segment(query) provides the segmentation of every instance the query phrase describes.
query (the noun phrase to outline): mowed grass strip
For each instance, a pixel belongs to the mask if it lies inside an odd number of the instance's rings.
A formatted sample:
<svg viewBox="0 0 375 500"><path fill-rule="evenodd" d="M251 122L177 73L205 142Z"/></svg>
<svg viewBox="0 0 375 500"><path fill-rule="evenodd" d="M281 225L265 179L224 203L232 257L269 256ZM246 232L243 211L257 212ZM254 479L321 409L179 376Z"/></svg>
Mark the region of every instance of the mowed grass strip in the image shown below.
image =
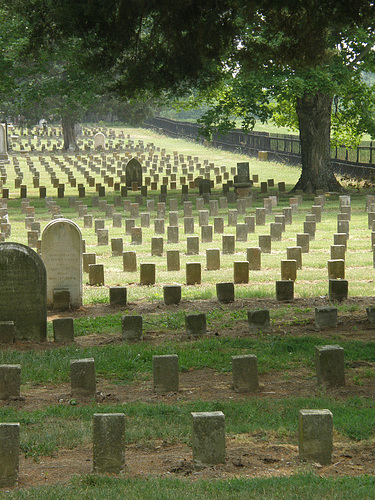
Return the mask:
<svg viewBox="0 0 375 500"><path fill-rule="evenodd" d="M369 500L373 498L373 492L375 488L375 478L371 476L324 478L312 473L294 475L290 477L257 478L251 479L242 478L238 479L209 481L205 480L195 481L190 481L178 479L160 479L150 478L146 479L120 478L115 478L107 476L91 475L75 478L69 485L32 488L26 491L5 492L2 497L11 500L22 500L26 499L41 500L89 499L94 500L101 500L106 497L115 500L142 500L146 499L161 500L205 500L209 498L217 500L237 500L238 498L266 500L299 500L303 498L311 500L331 499L340 500Z"/></svg>
<svg viewBox="0 0 375 500"><path fill-rule="evenodd" d="M22 384L30 385L51 383L57 384L69 381L70 359L94 358L97 376L120 383L129 383L137 380L138 374L152 374L152 355L178 354L180 371L205 368L226 372L231 370L231 356L243 354L257 354L260 374L268 373L273 370L282 371L304 367L314 368L315 345L327 345L327 339L312 336L300 337L274 335L270 339L266 336L256 339L244 337L240 338L213 336L194 341L167 341L155 346L146 343L106 345L83 348L71 345L53 349L20 351L8 350L0 352L0 364L21 364ZM345 349L345 359L347 366L356 361L375 362L374 342L348 341L340 339L340 345Z"/></svg>

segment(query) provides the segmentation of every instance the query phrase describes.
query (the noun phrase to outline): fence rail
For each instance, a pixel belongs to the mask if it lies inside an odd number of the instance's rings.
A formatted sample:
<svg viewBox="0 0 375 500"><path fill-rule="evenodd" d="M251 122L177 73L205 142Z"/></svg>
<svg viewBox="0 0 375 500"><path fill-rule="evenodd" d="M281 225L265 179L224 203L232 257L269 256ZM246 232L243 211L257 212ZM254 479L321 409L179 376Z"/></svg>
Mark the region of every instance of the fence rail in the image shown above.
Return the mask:
<svg viewBox="0 0 375 500"><path fill-rule="evenodd" d="M298 136L294 135L252 131L245 133L238 128L225 134L215 133L210 144L215 147L252 156L257 156L259 151L267 151L270 160L279 160L294 164L301 164L301 148ZM334 171L339 174L354 177L370 179L375 178L375 144L371 141L364 141L358 148L352 149L344 147L336 147L332 148L331 160ZM206 141L199 134L199 125L194 123L182 122L159 117L154 117L143 123L146 127L158 130L164 134L173 137L179 137L203 143Z"/></svg>

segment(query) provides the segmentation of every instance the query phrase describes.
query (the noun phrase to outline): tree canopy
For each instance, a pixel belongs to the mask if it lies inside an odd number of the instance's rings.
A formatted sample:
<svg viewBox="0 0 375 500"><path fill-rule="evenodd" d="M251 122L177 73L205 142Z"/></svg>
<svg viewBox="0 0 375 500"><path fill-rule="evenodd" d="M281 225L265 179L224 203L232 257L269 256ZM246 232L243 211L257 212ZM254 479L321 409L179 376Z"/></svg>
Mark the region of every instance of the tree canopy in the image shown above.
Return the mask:
<svg viewBox="0 0 375 500"><path fill-rule="evenodd" d="M375 127L373 119L374 91L363 79L363 72L374 70L374 30L375 15L373 2L361 0L346 2L331 0L204 0L92 0L85 2L78 0L13 0L12 7L24 18L29 30L29 49L36 51L73 38L80 41L80 67L109 77L113 89L125 96L147 98L152 95L168 92L172 95L181 95L193 89L213 105L203 120L206 130L215 125L221 129L233 127L233 116L241 117L245 128L251 127L256 119L266 120L272 117L279 122L299 125L302 151L302 174L297 187L310 191L320 188L331 190L339 188L330 165L331 114L333 109L333 135L354 142L365 131L375 135Z"/></svg>

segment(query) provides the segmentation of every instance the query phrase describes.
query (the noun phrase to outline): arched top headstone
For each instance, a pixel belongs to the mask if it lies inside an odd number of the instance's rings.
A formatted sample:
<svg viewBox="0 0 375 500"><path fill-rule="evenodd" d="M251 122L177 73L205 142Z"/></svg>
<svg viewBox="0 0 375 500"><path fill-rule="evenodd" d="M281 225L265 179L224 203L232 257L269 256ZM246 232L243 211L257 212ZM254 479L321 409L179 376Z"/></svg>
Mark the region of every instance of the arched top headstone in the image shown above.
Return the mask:
<svg viewBox="0 0 375 500"><path fill-rule="evenodd" d="M22 340L45 341L47 336L46 282L46 269L42 260L30 247L17 243L5 242L0 244L0 274L1 278L0 295L0 321L14 321L16 339Z"/></svg>
<svg viewBox="0 0 375 500"><path fill-rule="evenodd" d="M101 132L99 132L95 134L94 139L94 148L97 149L102 148L100 149L105 149L105 135Z"/></svg>
<svg viewBox="0 0 375 500"><path fill-rule="evenodd" d="M53 307L53 300L54 290L69 290L70 294L70 305L75 308L82 306L82 237L80 228L76 223L68 219L61 218L53 220L47 224L43 231L41 239L41 252L43 261L47 271L47 306Z"/></svg>
<svg viewBox="0 0 375 500"><path fill-rule="evenodd" d="M131 187L133 182L137 182L139 187L142 186L142 168L141 164L137 158L133 158L128 161L128 162L125 169L126 179L126 186L130 188Z"/></svg>

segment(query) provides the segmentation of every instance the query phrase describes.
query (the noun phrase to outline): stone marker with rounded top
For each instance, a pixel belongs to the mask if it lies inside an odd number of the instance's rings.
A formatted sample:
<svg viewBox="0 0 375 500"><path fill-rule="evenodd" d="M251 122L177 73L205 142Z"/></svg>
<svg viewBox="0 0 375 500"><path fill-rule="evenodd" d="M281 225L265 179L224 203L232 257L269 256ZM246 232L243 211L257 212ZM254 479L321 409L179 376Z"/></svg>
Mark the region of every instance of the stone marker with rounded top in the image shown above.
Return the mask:
<svg viewBox="0 0 375 500"><path fill-rule="evenodd" d="M19 458L20 450L20 423L0 423L0 454L1 458L0 465L0 488L8 488L18 485Z"/></svg>
<svg viewBox="0 0 375 500"><path fill-rule="evenodd" d="M56 219L47 224L43 231L41 239L41 255L46 268L47 276L47 305L53 306L53 291L56 289L68 289L70 292L71 307L77 308L82 306L82 298L83 294L82 285L82 236L79 226L69 219Z"/></svg>
<svg viewBox="0 0 375 500"><path fill-rule="evenodd" d="M70 360L70 367L71 393L73 397L96 397L96 385L95 362L93 358L85 358L87 359Z"/></svg>
<svg viewBox="0 0 375 500"><path fill-rule="evenodd" d="M47 306L46 269L42 260L35 251L24 245L16 243L0 243L0 272L1 276L0 299L0 321L13 321L15 338L19 340L46 341L47 337Z"/></svg>
<svg viewBox="0 0 375 500"><path fill-rule="evenodd" d="M179 374L178 355L153 355L153 388L156 393L179 392Z"/></svg>
<svg viewBox="0 0 375 500"><path fill-rule="evenodd" d="M232 365L233 387L236 392L255 392L259 390L257 359L256 355L241 355L239 356L232 356Z"/></svg>
<svg viewBox="0 0 375 500"><path fill-rule="evenodd" d="M93 421L93 471L99 473L110 473L117 474L123 471L125 467L125 414L121 413L102 413L100 414L94 414Z"/></svg>
<svg viewBox="0 0 375 500"><path fill-rule="evenodd" d="M325 385L329 387L336 387L345 385L344 349L340 346L336 345L315 346L315 363L317 378L317 385Z"/></svg>
<svg viewBox="0 0 375 500"><path fill-rule="evenodd" d="M303 409L299 411L298 424L299 458L302 460L317 462L322 465L326 465L331 463L333 444L333 414L327 409L318 410L312 409Z"/></svg>
<svg viewBox="0 0 375 500"><path fill-rule="evenodd" d="M193 461L195 467L203 467L207 465L215 465L221 463L225 463L225 455L226 451L225 442L225 415L220 411L212 412L192 412L192 441Z"/></svg>

